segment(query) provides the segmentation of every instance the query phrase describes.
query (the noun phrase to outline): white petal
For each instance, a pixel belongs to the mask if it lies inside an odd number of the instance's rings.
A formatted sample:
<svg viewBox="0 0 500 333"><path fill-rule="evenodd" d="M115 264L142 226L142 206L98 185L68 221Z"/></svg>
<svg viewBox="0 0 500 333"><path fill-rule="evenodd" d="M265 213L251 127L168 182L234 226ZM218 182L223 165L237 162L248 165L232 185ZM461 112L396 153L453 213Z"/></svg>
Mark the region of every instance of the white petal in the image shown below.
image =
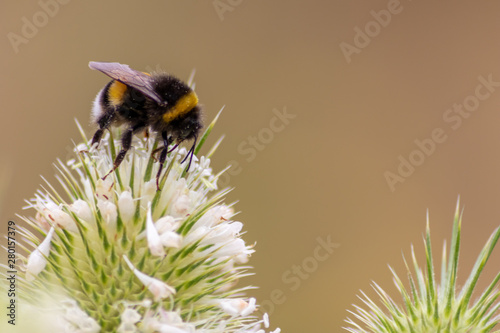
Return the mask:
<svg viewBox="0 0 500 333"><path fill-rule="evenodd" d="M165 254L164 248L158 232L156 229L152 219L151 207L151 203L149 201L148 205L148 209L146 221L146 232L148 247L151 253L155 256L164 256Z"/></svg>
<svg viewBox="0 0 500 333"><path fill-rule="evenodd" d="M263 320L265 328L269 328L269 317L267 313L264 313L263 318Z"/></svg>
<svg viewBox="0 0 500 333"><path fill-rule="evenodd" d="M131 221L135 213L135 206L131 192L127 191L125 191L120 194L118 201L118 204L120 215L125 224L130 221Z"/></svg>
<svg viewBox="0 0 500 333"><path fill-rule="evenodd" d="M174 232L168 231L161 234L160 238L163 245L163 246L167 247L180 248L182 244L182 236Z"/></svg>
<svg viewBox="0 0 500 333"><path fill-rule="evenodd" d="M90 179L81 177L83 178L80 178L80 181L83 186L86 198L93 198L94 196L93 187L91 184L91 183Z"/></svg>
<svg viewBox="0 0 500 333"><path fill-rule="evenodd" d="M250 298L249 302L247 302L242 299L235 299L221 300L219 303L221 309L230 315L235 316L246 316L255 311L256 309L256 302L255 298Z"/></svg>
<svg viewBox="0 0 500 333"><path fill-rule="evenodd" d="M244 241L240 238L236 238L227 243L223 246L213 255L217 257L226 256L230 257L234 256L239 258L241 256L246 257L250 255L250 254L254 252L254 250L250 249L245 245Z"/></svg>
<svg viewBox="0 0 500 333"><path fill-rule="evenodd" d="M159 233L161 234L168 231L172 231L176 230L178 226L178 222L176 222L175 218L171 216L167 215L167 216L162 217L155 222L155 226Z"/></svg>
<svg viewBox="0 0 500 333"><path fill-rule="evenodd" d="M122 322L134 324L141 320L143 318L142 317L137 311L133 309L127 308L122 313L120 317Z"/></svg>
<svg viewBox="0 0 500 333"><path fill-rule="evenodd" d="M220 224L214 227L207 236L202 242L204 244L222 244L234 240L239 234L243 226L242 222L234 222L230 223L226 223Z"/></svg>
<svg viewBox="0 0 500 333"><path fill-rule="evenodd" d="M158 318L146 318L143 322L143 326L144 332L172 333L194 333L195 329L192 326L182 322L178 323L171 323L164 318L156 319Z"/></svg>
<svg viewBox="0 0 500 333"><path fill-rule="evenodd" d="M173 205L172 211L172 215L175 217L182 217L186 216L189 212L190 207L191 203L190 199L188 195L182 194L184 195L179 196L175 201Z"/></svg>
<svg viewBox="0 0 500 333"><path fill-rule="evenodd" d="M29 255L26 267L26 280L30 281L34 280L37 275L45 268L47 262L46 258L50 252L50 247L51 241L54 231L54 227L52 227L44 240L33 252Z"/></svg>
<svg viewBox="0 0 500 333"><path fill-rule="evenodd" d="M76 153L79 153L84 152L88 150L87 145L83 143L81 143L77 145L74 149L75 154Z"/></svg>
<svg viewBox="0 0 500 333"><path fill-rule="evenodd" d="M188 233L184 239L183 244L183 245L187 245L199 240L200 239L204 237L208 232L208 228L204 227L199 227Z"/></svg>
<svg viewBox="0 0 500 333"><path fill-rule="evenodd" d="M156 301L163 299L168 297L176 292L174 288L159 280L146 276L146 277L142 279L142 281L145 285L152 293Z"/></svg>
<svg viewBox="0 0 500 333"><path fill-rule="evenodd" d="M143 189L142 198L148 202L152 200L156 193L157 189L156 183L156 179L153 179L145 183L144 184Z"/></svg>
<svg viewBox="0 0 500 333"><path fill-rule="evenodd" d="M161 325L160 324L159 331L161 333L191 333L194 331L176 327L171 325L165 324Z"/></svg>
<svg viewBox="0 0 500 333"><path fill-rule="evenodd" d="M96 321L85 312L81 309L76 304L71 307L67 309L65 314L64 319L71 323L71 326L78 329L76 332L87 333L97 333L101 332L100 327Z"/></svg>
<svg viewBox="0 0 500 333"><path fill-rule="evenodd" d="M47 219L53 222L60 227L68 230L73 232L77 232L78 230L76 223L70 215L63 211L60 205L59 206L52 202L47 202L44 206L42 212Z"/></svg>
<svg viewBox="0 0 500 333"><path fill-rule="evenodd" d="M77 199L70 207L71 211L73 211L80 219L89 223L95 223L95 220L94 215L88 203L85 201L81 199Z"/></svg>
<svg viewBox="0 0 500 333"><path fill-rule="evenodd" d="M82 333L100 333L101 331L100 327L97 322L93 318L89 317L90 318L86 318L81 321L79 327Z"/></svg>
<svg viewBox="0 0 500 333"><path fill-rule="evenodd" d="M139 280L143 283L145 287L149 289L153 296L156 301L163 299L171 295L176 293L176 289L170 286L158 279L149 276L143 273L136 269L125 255L123 257L129 267L134 273Z"/></svg>
<svg viewBox="0 0 500 333"><path fill-rule="evenodd" d="M135 333L139 332L135 324L122 321L119 326L117 330L117 333Z"/></svg>
<svg viewBox="0 0 500 333"><path fill-rule="evenodd" d="M51 226L47 220L44 216L40 211L37 211L35 218L35 220L39 227L43 229L46 233L47 232L50 230Z"/></svg>
<svg viewBox="0 0 500 333"><path fill-rule="evenodd" d="M241 316L246 316L252 313L256 310L256 299L254 298L250 298L248 304L241 312Z"/></svg>
<svg viewBox="0 0 500 333"><path fill-rule="evenodd" d="M105 222L108 227L112 230L116 227L117 213L117 208L115 204L110 201L100 200L99 200L97 205Z"/></svg>
<svg viewBox="0 0 500 333"><path fill-rule="evenodd" d="M96 184L96 189L95 191L98 198L102 200L111 200L113 197L113 188L114 182L111 177L109 177L104 180L103 181L100 177L97 181Z"/></svg>
<svg viewBox="0 0 500 333"><path fill-rule="evenodd" d="M160 309L160 322L162 323L175 324L182 324L183 322L182 317L177 312L173 311L167 311L163 309Z"/></svg>
<svg viewBox="0 0 500 333"><path fill-rule="evenodd" d="M240 254L235 256L234 258L234 262L237 264L244 264L248 262L251 253L256 252L253 250L247 250L247 252L245 253Z"/></svg>
<svg viewBox="0 0 500 333"><path fill-rule="evenodd" d="M196 223L194 227L205 226L210 227L216 224L221 222L221 220L229 220L234 214L233 209L224 205L220 205L212 208L207 211Z"/></svg>

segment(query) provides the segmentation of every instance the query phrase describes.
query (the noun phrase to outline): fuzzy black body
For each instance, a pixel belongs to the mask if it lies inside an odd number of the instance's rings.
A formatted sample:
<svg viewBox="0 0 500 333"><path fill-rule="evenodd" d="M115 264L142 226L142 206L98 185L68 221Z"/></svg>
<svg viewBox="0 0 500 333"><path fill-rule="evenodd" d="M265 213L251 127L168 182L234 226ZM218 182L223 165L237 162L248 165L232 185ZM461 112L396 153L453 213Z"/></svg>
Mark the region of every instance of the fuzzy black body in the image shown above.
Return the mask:
<svg viewBox="0 0 500 333"><path fill-rule="evenodd" d="M152 112L155 119L151 119L151 125L153 130L159 132L167 131L174 139L188 140L193 139L202 127L201 118L201 111L200 106L196 105L185 114L173 116L171 120L167 121L164 120L165 113L164 109L157 109ZM154 89L168 105L176 105L184 97L194 93L190 87L180 80L175 77L164 74L158 74L154 76ZM172 111L167 108L167 113Z"/></svg>
<svg viewBox="0 0 500 333"><path fill-rule="evenodd" d="M147 124L150 117L145 109L146 99L144 95L135 89L127 87L123 95L123 103L116 105L112 105L109 98L110 88L115 82L112 80L105 86L99 96L98 106L94 106L100 109L94 111L95 121L100 128L108 128L110 125L119 126L125 123L133 127L141 127L140 124Z"/></svg>
<svg viewBox="0 0 500 333"><path fill-rule="evenodd" d="M202 127L201 116L201 111L196 94L189 86L177 78L167 74L148 74L132 70L128 66L116 63L100 63L92 62L88 65L93 69L99 70L113 79L99 92L94 103L93 118L99 128L94 135L92 145L99 142L104 131L111 126L125 126L122 138L122 148L115 159L113 168L110 173L118 167L130 148L133 134L147 129L160 135L163 142L159 159L160 166L157 176L157 183L159 187L159 180L168 149L169 144L173 143L177 145L186 140L194 139L194 143L183 161L190 157L189 161L190 165L199 132Z"/></svg>

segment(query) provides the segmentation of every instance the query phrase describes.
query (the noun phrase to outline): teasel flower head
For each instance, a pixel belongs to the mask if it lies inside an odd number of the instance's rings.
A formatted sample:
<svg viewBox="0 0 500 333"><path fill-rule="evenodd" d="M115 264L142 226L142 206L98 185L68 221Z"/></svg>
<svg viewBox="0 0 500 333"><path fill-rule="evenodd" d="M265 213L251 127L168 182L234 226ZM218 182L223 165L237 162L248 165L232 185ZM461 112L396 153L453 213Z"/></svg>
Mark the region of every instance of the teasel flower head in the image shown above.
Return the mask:
<svg viewBox="0 0 500 333"><path fill-rule="evenodd" d="M475 287L482 272L500 236L500 227L495 230L484 246L475 263L464 285L460 287L457 284L462 215L457 202L457 207L454 220L452 239L448 256L445 243L443 247L440 280L436 280L428 217L426 233L424 239L426 261L423 267L418 264L413 247L411 252L412 258L410 265L406 261L408 281L408 287L406 287L395 271L391 268L396 286L402 299L400 306L378 284L374 283L373 287L379 298L379 302L375 302L363 293L360 299L365 306L355 306L355 311L349 311L354 318L345 320L349 325L346 330L353 333L390 333L414 332L419 333L434 333L438 332L473 333L500 332L500 308L498 283L500 279L500 272L482 293L474 293ZM413 267L413 274L409 266Z"/></svg>
<svg viewBox="0 0 500 333"><path fill-rule="evenodd" d="M239 279L251 274L249 266L245 265L255 249L241 238L243 224L235 220L234 206L223 202L229 189L218 189L217 180L221 173L214 174L210 165L210 159L221 140L203 157L194 157L188 171L188 163L181 163L187 153L186 149L176 149L168 155L160 181L160 191L155 184L158 165L153 154L158 145L156 138L135 137L131 149L119 168L103 179L112 168L119 141L114 139L113 132L106 135L97 146L91 147L80 126L84 143L76 145L74 158L56 163L58 185L54 186L47 182L28 203L31 215L20 217L30 227L17 226L23 238L21 245L28 255L20 258L24 266L24 275L20 276L19 296L39 318L41 312L48 332L115 332L122 333L143 332L147 333L160 332L265 332L269 325L267 316L257 316L255 299L245 294L252 286L238 286ZM196 155L214 126L217 116L203 134L195 150ZM36 332L44 332L41 323Z"/></svg>

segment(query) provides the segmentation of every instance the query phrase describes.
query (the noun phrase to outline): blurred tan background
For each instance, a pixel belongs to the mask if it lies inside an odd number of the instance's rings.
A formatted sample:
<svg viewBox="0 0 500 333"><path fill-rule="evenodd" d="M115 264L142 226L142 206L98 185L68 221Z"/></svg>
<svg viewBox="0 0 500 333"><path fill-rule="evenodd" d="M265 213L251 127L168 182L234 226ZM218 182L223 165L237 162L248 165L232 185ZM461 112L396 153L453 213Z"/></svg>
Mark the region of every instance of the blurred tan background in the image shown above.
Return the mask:
<svg viewBox="0 0 500 333"><path fill-rule="evenodd" d="M430 212L434 248L438 251L444 239L450 240L453 213L458 195L465 206L464 214L461 283L488 236L500 223L500 2L371 1L244 1L236 0L198 1L60 1L59 8L45 8L36 1L12 1L0 3L1 45L1 84L0 179L5 189L1 203L0 232L5 234L7 221L22 212L23 200L31 197L41 183L40 174L53 181L55 158L66 158L79 135L73 119L78 118L90 136L95 129L89 123L90 106L95 95L109 79L87 68L88 61L118 61L140 70L162 69L187 80L191 70L196 67L196 89L205 109L207 124L224 104L225 109L211 139L212 144L222 134L227 135L212 164L219 171L231 161L238 164L223 181L235 187L227 202L238 200L239 217L245 224L247 243L257 242L255 255L250 259L257 275L245 281L260 287L253 293L271 315L272 327L280 326L283 332L341 332L344 320L360 288L374 296L369 284L373 280L394 293L388 263L405 277L401 251L408 256L412 242L422 258L426 210ZM500 248L496 250L480 288L500 270ZM328 239L337 246L330 253L318 252L317 246ZM418 165L412 170L400 166L403 176L396 177L402 159ZM36 31L23 27L30 23L39 24ZM465 105L461 113L453 111L453 105ZM489 80L494 82L485 87L478 77ZM275 120L277 114L288 114L286 120ZM426 149L419 148L414 140L427 143ZM392 186L385 178L392 172ZM433 145L428 142L437 130Z"/></svg>

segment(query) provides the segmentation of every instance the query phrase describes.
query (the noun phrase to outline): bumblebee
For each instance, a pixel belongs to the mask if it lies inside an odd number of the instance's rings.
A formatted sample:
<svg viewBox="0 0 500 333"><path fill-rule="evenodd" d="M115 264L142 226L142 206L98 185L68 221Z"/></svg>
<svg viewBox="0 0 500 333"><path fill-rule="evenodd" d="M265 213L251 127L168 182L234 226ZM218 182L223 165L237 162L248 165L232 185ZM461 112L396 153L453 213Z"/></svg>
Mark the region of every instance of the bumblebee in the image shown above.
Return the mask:
<svg viewBox="0 0 500 333"><path fill-rule="evenodd" d="M100 71L113 79L97 94L92 111L93 121L100 127L95 133L92 140L92 146L100 141L105 130L112 126L126 126L121 138L122 148L114 160L113 168L104 178L118 168L131 146L132 135L142 131L149 130L160 135L163 142L163 147L159 148L160 154L158 159L160 166L156 178L157 187L159 190L159 180L167 154L184 141L193 139L193 144L181 164L189 158L188 170L191 163L199 132L203 126L201 119L202 111L198 103L198 98L194 91L185 83L175 77L165 73L159 73L149 74L134 70L123 64L108 62L89 62L89 68ZM176 144L169 152L168 148L171 143Z"/></svg>

